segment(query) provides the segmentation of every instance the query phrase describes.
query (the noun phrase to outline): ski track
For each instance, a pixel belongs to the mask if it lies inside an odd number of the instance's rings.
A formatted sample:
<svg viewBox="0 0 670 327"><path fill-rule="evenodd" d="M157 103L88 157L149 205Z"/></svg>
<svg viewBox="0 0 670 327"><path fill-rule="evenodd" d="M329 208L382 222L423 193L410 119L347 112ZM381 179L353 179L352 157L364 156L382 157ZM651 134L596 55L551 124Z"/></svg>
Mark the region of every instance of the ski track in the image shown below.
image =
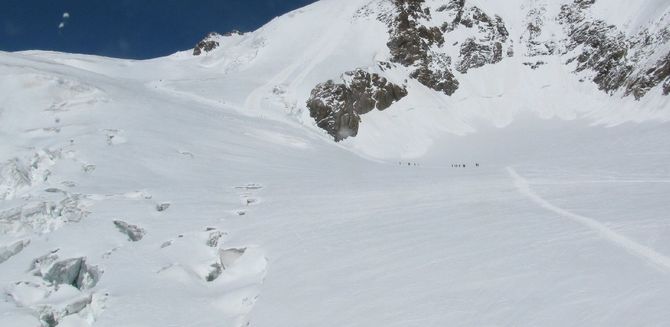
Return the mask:
<svg viewBox="0 0 670 327"><path fill-rule="evenodd" d="M576 214L556 206L543 198L532 190L527 179L518 174L512 167L506 167L507 171L514 181L514 185L521 194L527 197L541 207L578 223L592 230L597 232L606 240L622 248L628 252L638 257L647 261L666 272L670 272L670 258L658 252L651 248L638 243L615 231L603 224L592 218Z"/></svg>

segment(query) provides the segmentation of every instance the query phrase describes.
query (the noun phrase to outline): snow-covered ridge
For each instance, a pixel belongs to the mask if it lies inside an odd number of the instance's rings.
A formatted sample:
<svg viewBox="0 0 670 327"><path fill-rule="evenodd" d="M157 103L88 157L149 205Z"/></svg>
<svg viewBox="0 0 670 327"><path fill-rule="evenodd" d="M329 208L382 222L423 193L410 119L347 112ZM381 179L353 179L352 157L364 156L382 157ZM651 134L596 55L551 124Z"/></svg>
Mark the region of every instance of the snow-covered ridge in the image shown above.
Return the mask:
<svg viewBox="0 0 670 327"><path fill-rule="evenodd" d="M670 89L668 15L657 13L668 11L666 4L645 2L631 19L623 21L621 16L610 14L603 1L511 1L503 5L490 1L375 0L371 1L347 1L345 5L322 1L279 18L254 33L228 39L210 61L225 61L223 70L241 70L230 75L246 78L246 70L261 75L271 73L277 67L286 67L248 95L242 105L249 112L277 106L304 125L313 126L318 123L311 118L325 116L308 110L307 101L326 101L309 96L315 93L333 98L315 90L317 86L330 80L337 82L344 73L358 69L377 74L395 84L407 86L409 96L392 107L397 133L386 135L388 128L379 129L374 117L357 118L357 122L344 124L351 132L327 130L332 135L357 135L360 140L379 135L396 144L418 129L423 129L426 150L435 137L444 131L461 134L477 129L473 124L473 116L498 126L509 123L516 114L529 110L542 116L584 117L609 124L657 119L668 116L666 95ZM540 108L535 104L554 97L562 98L560 108ZM299 35L298 43L276 42L283 34ZM347 141L356 149L366 148L367 140ZM422 118L406 112L416 107L424 108ZM315 27L313 20L327 15L329 20ZM327 117L347 110L335 107ZM370 148L367 155L386 156ZM497 99L493 108L487 99ZM593 92L594 86L605 92ZM358 133L359 127L370 131ZM291 57L297 60L285 64Z"/></svg>
<svg viewBox="0 0 670 327"><path fill-rule="evenodd" d="M84 57L55 55L57 61L82 69L91 69L104 75L141 80L159 90L165 90L199 102L237 107L245 114L265 117L302 126L323 135L307 105L316 86L331 80L336 84L346 72L360 70L379 75L390 83L407 87L408 96L394 104L382 115L373 114L359 119L360 130L355 139L343 141L342 145L363 155L381 158L420 155L429 150L436 139L444 135L469 133L488 125L503 126L512 122L519 114L530 113L541 117L584 118L591 122L614 125L632 121L668 120L668 97L663 95L668 85L667 66L667 15L656 15L664 4L655 3L655 14L644 20L646 9L639 12L640 29L618 26L620 16L604 17L601 1L576 4L571 1L514 1L502 3L485 0L453 1L323 0L275 19L257 31L241 34L213 35L210 40L218 45L196 57L188 50L168 57L145 61L111 61L103 68L92 64ZM380 150L379 143L396 144L388 150ZM649 33L651 44L645 46L643 33ZM580 11L574 15L566 15L566 7Z"/></svg>

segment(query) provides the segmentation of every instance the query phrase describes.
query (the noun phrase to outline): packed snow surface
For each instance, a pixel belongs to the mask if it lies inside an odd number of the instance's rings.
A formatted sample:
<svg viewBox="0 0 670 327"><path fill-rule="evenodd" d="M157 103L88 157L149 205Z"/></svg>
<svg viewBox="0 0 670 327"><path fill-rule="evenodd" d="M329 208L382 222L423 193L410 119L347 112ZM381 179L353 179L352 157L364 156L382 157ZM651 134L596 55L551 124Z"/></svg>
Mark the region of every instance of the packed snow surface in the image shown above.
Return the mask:
<svg viewBox="0 0 670 327"><path fill-rule="evenodd" d="M605 94L580 81L561 62L550 62L539 72L517 72L515 57L468 73L461 90L452 97L437 94L409 80L409 97L387 111L369 113L359 136L336 144L311 121L303 104L312 86L379 57L386 41L374 38L386 27L362 14L368 6L383 6L376 1L322 1L279 18L254 33L225 37L222 48L199 58L185 52L144 62L48 52L0 53L0 326L336 326L666 326L670 321L670 107L658 91L639 101ZM306 38L279 37L298 34Z"/></svg>

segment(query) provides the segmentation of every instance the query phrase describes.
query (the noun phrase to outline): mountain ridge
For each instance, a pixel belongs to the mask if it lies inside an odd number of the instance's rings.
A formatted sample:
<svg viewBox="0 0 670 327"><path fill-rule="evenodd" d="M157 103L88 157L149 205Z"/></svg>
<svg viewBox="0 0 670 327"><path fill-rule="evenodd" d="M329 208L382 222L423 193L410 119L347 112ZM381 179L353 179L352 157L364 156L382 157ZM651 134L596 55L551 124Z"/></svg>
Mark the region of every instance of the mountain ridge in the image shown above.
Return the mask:
<svg viewBox="0 0 670 327"><path fill-rule="evenodd" d="M331 45L330 52L344 49L372 53L373 60L362 60L347 66L340 58L324 58L329 53L325 51L318 65L304 70L300 78L284 86L281 80L268 87L279 93L265 98L283 98L288 111L297 113L303 123L320 125L338 141L345 138L336 135L357 135L359 126L366 126L365 119L346 105L333 107L324 115L324 97L334 97L319 90L326 83L344 82L345 72L362 69L371 74L378 74L393 83L407 87L407 79L447 96L431 95L441 99L431 104L446 108L458 106L458 102L448 99L462 96L471 97L473 85L469 82L461 92L463 80L469 80L468 73L491 66L490 70L501 83L518 84L510 75L510 70L518 73L531 69L534 75L556 74L551 71L558 69L576 85L587 83L592 85L567 87L571 89L580 88L587 92L595 86L612 99L607 99L609 107L622 107L609 115L604 110L595 114L608 123L620 123L630 119L610 118L627 115L621 112L650 106L667 113L667 99L656 95L667 95L670 91L670 12L667 4L658 1L639 3L641 8L653 8L656 15L650 18L634 17L627 21L620 17L614 18L621 26L606 23L607 17L598 17L608 7L631 6L625 2L570 0L555 2L528 0L505 3L505 10L490 1L377 0L373 1L359 1L340 19L344 24L331 23L323 25L347 34L346 30L354 30L360 34L344 41L337 41L327 34L314 36ZM419 85L409 85L409 104L395 104L390 108L419 106L423 102L412 99L412 93L424 94ZM288 15L296 19L308 11L335 4L324 1ZM542 95L545 85L568 83L556 81L556 76L549 76L542 88L532 87L527 88ZM274 22L258 31L247 34L246 38L259 40ZM342 67L340 72L324 67L328 73L314 73L314 69L320 69L329 62ZM649 92L654 93L653 99L642 103L629 102L628 96L640 101ZM318 74L326 76L307 85L303 78ZM357 24L376 31L365 38ZM591 94L587 101L600 102L605 98ZM306 105L311 117L320 117L310 123L307 114L301 114ZM463 126L451 132L461 133L473 127ZM580 98L584 94L569 91L570 96ZM650 9L642 9L642 14L648 14ZM225 44L220 54L226 56ZM581 115L574 108L571 115ZM577 101L565 107L576 107ZM317 52L324 46L316 44ZM545 65L553 66L547 73ZM518 102L527 101L524 96ZM549 91L548 97L556 96Z"/></svg>

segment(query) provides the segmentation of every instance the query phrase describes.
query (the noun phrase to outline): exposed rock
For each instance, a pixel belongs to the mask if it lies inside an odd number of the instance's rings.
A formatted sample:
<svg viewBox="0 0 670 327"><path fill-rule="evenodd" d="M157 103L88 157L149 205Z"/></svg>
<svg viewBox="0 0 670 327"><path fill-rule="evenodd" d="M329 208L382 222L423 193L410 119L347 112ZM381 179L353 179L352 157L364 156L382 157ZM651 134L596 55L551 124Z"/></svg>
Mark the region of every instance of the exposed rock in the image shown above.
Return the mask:
<svg viewBox="0 0 670 327"><path fill-rule="evenodd" d="M531 8L526 17L526 30L522 35L522 39L526 45L526 55L530 57L538 56L551 55L555 54L557 50L557 45L555 41L551 39L543 39L543 33L545 25L545 21L548 19L545 7L538 7L536 8Z"/></svg>
<svg viewBox="0 0 670 327"><path fill-rule="evenodd" d="M424 67L420 67L409 75L424 85L429 86L433 89L444 93L451 96L459 87L459 83L454 74L447 70L439 70L435 71Z"/></svg>
<svg viewBox="0 0 670 327"><path fill-rule="evenodd" d="M502 44L499 42L495 42L492 46L478 43L474 38L469 38L461 45L460 56L461 59L457 67L457 70L462 73L466 73L469 69L481 67L490 63L496 63L502 60L503 54Z"/></svg>
<svg viewBox="0 0 670 327"><path fill-rule="evenodd" d="M336 84L331 80L318 85L312 90L311 95L307 103L310 112L310 116L315 119L317 126L325 130L338 141L342 140L350 136L356 136L357 134L360 120L357 114L354 113L350 94L352 92L343 84Z"/></svg>
<svg viewBox="0 0 670 327"><path fill-rule="evenodd" d="M418 18L430 19L430 14L425 12L422 8L421 4L424 0L393 0L398 12L391 28L391 38L387 45L391 52L392 61L408 66L414 65L416 63L425 60L428 54L429 47L435 44L441 44L445 41L441 30L435 27L429 28L418 23Z"/></svg>
<svg viewBox="0 0 670 327"><path fill-rule="evenodd" d="M522 48L521 55L534 59L522 61L524 65L534 70L545 64L547 59L538 56L566 56L565 62L575 65L575 72L585 72L579 77L581 82L587 75L603 90L611 94L618 91L640 98L653 88L659 85L664 94L670 94L670 53L660 55L659 51L666 51L670 36L670 28L665 21L654 24L635 35L629 35L602 20L591 17L591 7L596 0L574 0L570 3L563 5L558 16L549 17L544 2L532 1L524 6L528 11L523 24L525 28L518 37ZM506 57L515 56L514 42L503 19L499 16L485 11L465 0L446 0L441 3L422 0L389 0L384 3L382 12L376 18L388 26L389 38L387 44L390 54L388 61L378 62L379 71L397 73L396 65L409 68L409 77L425 86L448 95L453 95L460 86L458 78L472 69L499 63ZM307 104L318 126L326 131L338 141L358 134L362 115L376 108L382 110L403 97L404 93L386 89L380 95L356 84L371 85L366 76L340 82L330 81L318 85L313 89ZM554 24L562 25L564 34L554 28Z"/></svg>
<svg viewBox="0 0 670 327"><path fill-rule="evenodd" d="M460 28L466 28L472 36L467 38L461 45L459 53L459 58L456 70L462 73L466 73L469 69L482 67L487 64L494 64L500 62L506 53L509 57L513 51L511 47L504 51L504 46L508 41L509 33L501 17L497 16L490 16L476 6L465 7L465 1L457 0L452 0L447 8L454 17L453 21L442 26L444 30L450 32Z"/></svg>
<svg viewBox="0 0 670 327"><path fill-rule="evenodd" d="M357 135L360 121L360 116L369 112L374 109L384 110L407 95L406 88L389 82L383 77L360 69L346 73L343 77L344 83L337 84L331 80L318 85L312 90L311 95L307 103L311 117L315 119L319 127L325 130L338 141L342 140L348 137Z"/></svg>
<svg viewBox="0 0 670 327"><path fill-rule="evenodd" d="M663 83L662 87L662 91L664 95L670 94L670 52L663 59L659 60L656 66L649 69L645 72L631 79L626 86L625 96L632 94L637 99L641 98L652 88L661 83Z"/></svg>
<svg viewBox="0 0 670 327"><path fill-rule="evenodd" d="M624 95L632 95L637 99L643 97L650 89L663 83L663 93L667 95L670 91L670 53L663 58L649 65L649 58L656 52L660 45L670 43L670 27L666 27L652 34L646 27L636 35L628 35L603 21L588 16L586 11L596 0L576 0L570 5L562 5L559 21L564 27L569 37L566 41L566 51L581 49L578 55L570 59L569 62L576 62L576 72L588 70L595 72L593 80L601 90L612 94L620 89L624 89Z"/></svg>
<svg viewBox="0 0 670 327"><path fill-rule="evenodd" d="M465 33L471 36L460 45L459 57L454 68L461 73L465 73L470 69L500 62L505 55L512 56L514 52L509 40L509 33L501 17L497 16L490 16L477 7L473 6L466 6L465 0L453 0L435 9L443 15L447 15L448 19L443 22L436 22L432 18L428 7L423 8L424 0L394 0L397 15L389 24L390 39L387 45L391 52L391 61L414 69L410 76L431 89L451 95L458 89L459 83L452 71L452 59L445 54L445 38L448 38L450 33L460 28L466 29ZM426 27L427 23L441 25L441 27ZM456 46L458 42L451 45Z"/></svg>
<svg viewBox="0 0 670 327"><path fill-rule="evenodd" d="M225 33L224 36L231 36L238 35L242 35L242 34L239 30L235 30L235 29L233 30Z"/></svg>
<svg viewBox="0 0 670 327"><path fill-rule="evenodd" d="M547 64L543 61L538 61L536 62L524 62L523 65L527 66L534 70L540 67L541 66Z"/></svg>
<svg viewBox="0 0 670 327"><path fill-rule="evenodd" d="M194 56L198 56L205 52L209 52L215 49L220 45L218 41L221 35L215 32L210 32L204 39L198 42L194 48L193 53Z"/></svg>
<svg viewBox="0 0 670 327"><path fill-rule="evenodd" d="M136 225L132 225L120 220L117 220L113 222L119 231L127 235L129 240L133 242L139 241L143 238L146 233L144 229L139 227Z"/></svg>
<svg viewBox="0 0 670 327"><path fill-rule="evenodd" d="M410 75L424 85L435 90L451 95L458 87L458 82L447 65L434 65L434 59L440 57L431 53L431 47L435 45L439 46L444 43L443 31L436 27L427 27L419 23L420 19L430 20L430 11L422 8L423 0L394 0L394 4L397 10L396 18L390 23L390 39L387 45L391 52L391 61L402 64L407 67L413 66L417 69Z"/></svg>

